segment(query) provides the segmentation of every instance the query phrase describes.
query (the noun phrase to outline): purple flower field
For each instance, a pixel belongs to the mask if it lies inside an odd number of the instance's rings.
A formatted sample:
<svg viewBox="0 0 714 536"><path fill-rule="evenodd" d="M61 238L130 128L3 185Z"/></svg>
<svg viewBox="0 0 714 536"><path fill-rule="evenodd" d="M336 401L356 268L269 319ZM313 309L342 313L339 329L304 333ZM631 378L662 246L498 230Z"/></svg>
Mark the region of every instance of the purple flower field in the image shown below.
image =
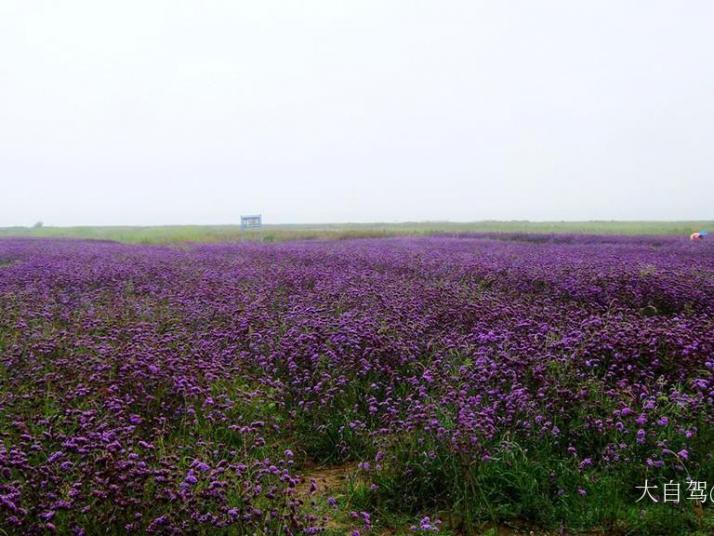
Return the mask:
<svg viewBox="0 0 714 536"><path fill-rule="evenodd" d="M520 524L551 529L604 527L607 533L671 534L710 530L709 500L702 510L684 498L687 479L714 482L714 239L695 242L673 237L610 237L563 235L467 236L138 247L111 242L31 239L0 239L0 534L374 534L399 524L408 533L477 534L487 523ZM636 503L645 479L653 483L682 482L681 504ZM320 467L344 467L345 485L328 496L310 476Z"/></svg>

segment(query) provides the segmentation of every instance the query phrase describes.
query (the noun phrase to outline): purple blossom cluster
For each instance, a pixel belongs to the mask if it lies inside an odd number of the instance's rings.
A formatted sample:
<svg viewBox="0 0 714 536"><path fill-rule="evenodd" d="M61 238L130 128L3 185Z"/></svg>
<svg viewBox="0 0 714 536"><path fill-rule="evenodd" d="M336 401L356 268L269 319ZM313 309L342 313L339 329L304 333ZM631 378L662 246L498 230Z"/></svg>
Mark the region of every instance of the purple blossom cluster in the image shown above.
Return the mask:
<svg viewBox="0 0 714 536"><path fill-rule="evenodd" d="M102 532L182 534L215 528L237 534L314 534L326 523L299 491L308 463L355 459L361 472L379 471L399 438L415 434L462 458L488 464L514 441L545 441L584 472L625 463L684 472L712 464L712 449L701 449L702 437L711 437L714 393L714 243L668 238L497 235L181 246L134 246L94 241L4 239L0 243L0 531L21 534L55 531L80 535ZM430 517L419 516L414 531L438 530ZM361 511L359 531L372 530L371 514Z"/></svg>

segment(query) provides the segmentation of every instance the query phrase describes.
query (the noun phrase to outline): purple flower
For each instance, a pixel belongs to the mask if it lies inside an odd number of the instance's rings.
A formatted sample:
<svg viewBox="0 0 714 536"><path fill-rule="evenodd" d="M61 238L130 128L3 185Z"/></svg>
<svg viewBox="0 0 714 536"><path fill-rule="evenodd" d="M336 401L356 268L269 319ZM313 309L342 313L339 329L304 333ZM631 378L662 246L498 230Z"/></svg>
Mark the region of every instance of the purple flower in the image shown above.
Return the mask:
<svg viewBox="0 0 714 536"><path fill-rule="evenodd" d="M3 336L0 367L8 386L0 401L5 428L0 447L0 526L11 533L53 531L81 534L85 520L100 519L107 532L160 533L226 532L265 533L282 526L297 534L317 534L326 524L308 466L297 469L294 452L321 447L324 458L361 461L356 478L378 497L377 476L394 468L408 488L417 477L432 485L432 468L446 463L460 471L471 471L464 461L493 464L511 459L515 448L509 437L527 444L547 443L565 466L578 459L580 471L629 472L643 457L650 473L671 463L673 470L699 471L708 456L703 434L712 395L714 292L714 241L690 242L680 237L485 234L267 243L251 240L222 244L134 245L100 241L0 238L0 332ZM554 498L583 495L585 487L558 485L557 475L551 475ZM366 533L374 522L368 512L355 512L351 524ZM431 532L440 524L432 517L415 521L416 532ZM507 483L493 480L483 492L498 495ZM112 508L126 509L128 516L106 516ZM556 422L579 424L566 434ZM360 445L374 445L372 459ZM326 497L331 509L339 506L335 497Z"/></svg>
<svg viewBox="0 0 714 536"><path fill-rule="evenodd" d="M412 526L411 530L415 532L437 532L441 523L440 519L432 521L429 516L423 517L420 521L419 526Z"/></svg>
<svg viewBox="0 0 714 536"><path fill-rule="evenodd" d="M194 461L191 466L191 467L196 469L202 472L206 472L210 470L210 466L207 464L199 460L194 460Z"/></svg>
<svg viewBox="0 0 714 536"><path fill-rule="evenodd" d="M56 451L49 456L47 460L48 463L53 463L62 457L65 454L61 451Z"/></svg>
<svg viewBox="0 0 714 536"><path fill-rule="evenodd" d="M185 482L190 485L195 485L198 481L198 477L197 479L196 475L193 470L189 470L184 480L184 482Z"/></svg>

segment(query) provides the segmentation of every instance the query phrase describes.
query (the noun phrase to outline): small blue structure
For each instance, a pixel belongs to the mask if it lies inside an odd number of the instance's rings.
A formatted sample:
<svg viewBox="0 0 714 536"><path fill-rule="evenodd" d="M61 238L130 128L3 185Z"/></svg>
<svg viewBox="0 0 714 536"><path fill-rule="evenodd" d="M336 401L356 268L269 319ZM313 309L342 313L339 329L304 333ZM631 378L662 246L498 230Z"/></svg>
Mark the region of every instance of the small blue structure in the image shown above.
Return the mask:
<svg viewBox="0 0 714 536"><path fill-rule="evenodd" d="M244 230L257 229L262 227L262 215L241 215L241 229Z"/></svg>

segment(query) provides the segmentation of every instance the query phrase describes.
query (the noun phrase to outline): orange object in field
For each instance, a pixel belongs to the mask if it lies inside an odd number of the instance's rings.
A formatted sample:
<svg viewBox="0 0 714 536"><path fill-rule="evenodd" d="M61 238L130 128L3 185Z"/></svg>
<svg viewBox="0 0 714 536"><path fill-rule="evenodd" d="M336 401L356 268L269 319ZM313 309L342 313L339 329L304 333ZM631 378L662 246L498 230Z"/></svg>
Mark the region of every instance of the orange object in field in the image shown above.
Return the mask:
<svg viewBox="0 0 714 536"><path fill-rule="evenodd" d="M690 235L690 240L700 240L702 239L702 235L698 232L695 232Z"/></svg>

